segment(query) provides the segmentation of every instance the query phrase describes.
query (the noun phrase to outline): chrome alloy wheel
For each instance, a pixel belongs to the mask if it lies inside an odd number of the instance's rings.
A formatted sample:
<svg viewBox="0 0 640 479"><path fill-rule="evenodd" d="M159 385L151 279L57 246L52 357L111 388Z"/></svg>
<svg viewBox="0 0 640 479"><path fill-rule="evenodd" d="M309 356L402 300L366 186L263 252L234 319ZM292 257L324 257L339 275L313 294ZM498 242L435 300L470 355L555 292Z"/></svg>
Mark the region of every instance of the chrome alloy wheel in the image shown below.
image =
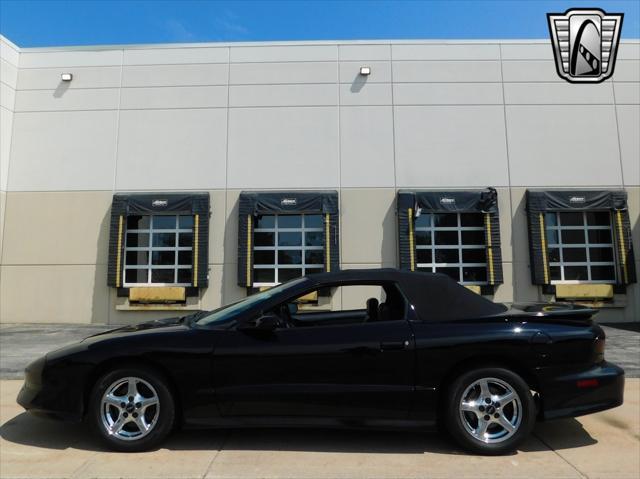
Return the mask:
<svg viewBox="0 0 640 479"><path fill-rule="evenodd" d="M124 377L109 385L102 397L101 404L101 419L106 432L122 440L131 441L140 439L150 433L158 421L160 406L158 394L151 384L139 377Z"/></svg>
<svg viewBox="0 0 640 479"><path fill-rule="evenodd" d="M519 396L513 387L503 380L495 378L480 378L467 387L462 396L459 406L459 413L465 430L476 439L488 444L502 442L513 436L521 426L523 411L522 403Z"/></svg>

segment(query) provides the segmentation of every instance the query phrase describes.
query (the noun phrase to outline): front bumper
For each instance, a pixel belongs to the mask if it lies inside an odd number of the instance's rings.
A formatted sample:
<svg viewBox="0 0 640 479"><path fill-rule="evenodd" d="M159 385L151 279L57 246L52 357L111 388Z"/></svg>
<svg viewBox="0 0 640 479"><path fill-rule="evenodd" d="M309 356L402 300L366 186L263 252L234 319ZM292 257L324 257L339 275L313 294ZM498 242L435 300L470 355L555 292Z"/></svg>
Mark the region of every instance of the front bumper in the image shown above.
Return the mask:
<svg viewBox="0 0 640 479"><path fill-rule="evenodd" d="M566 417L574 417L609 409L622 405L624 393L624 370L616 365L608 362L603 362L587 370L560 376L544 381L541 413L542 419L554 419Z"/></svg>

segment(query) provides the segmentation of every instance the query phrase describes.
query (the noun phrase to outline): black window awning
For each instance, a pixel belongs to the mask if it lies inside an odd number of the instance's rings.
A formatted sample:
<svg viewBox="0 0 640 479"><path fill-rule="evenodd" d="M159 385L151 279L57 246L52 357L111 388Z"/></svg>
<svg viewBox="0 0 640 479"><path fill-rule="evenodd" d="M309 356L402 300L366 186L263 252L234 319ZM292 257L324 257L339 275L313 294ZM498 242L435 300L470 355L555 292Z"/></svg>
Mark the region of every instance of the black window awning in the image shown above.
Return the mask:
<svg viewBox="0 0 640 479"><path fill-rule="evenodd" d="M631 228L627 202L627 193L622 190L526 190L529 242L532 280L533 284L542 285L547 285L551 283L549 267L549 259L546 235L546 222L545 213L556 211L611 211L612 231L616 250L617 284L622 285L636 282L635 262L631 234Z"/></svg>
<svg viewBox="0 0 640 479"><path fill-rule="evenodd" d="M205 210L208 214L209 200L209 193L146 193L124 194L114 194L113 205L117 205L119 210L124 211L127 215L144 214L160 214L165 213L178 214L182 213L189 214L201 213Z"/></svg>
<svg viewBox="0 0 640 479"><path fill-rule="evenodd" d="M253 230L256 216L275 214L324 214L324 272L339 271L339 223L338 192L333 190L303 191L292 191L244 191L240 194L239 203L238 244L238 285L245 287L253 287Z"/></svg>
<svg viewBox="0 0 640 479"><path fill-rule="evenodd" d="M497 194L496 189L490 188L482 190L448 191L426 191L400 190L398 193L398 207L413 207L415 212L419 209L423 209L429 212L473 212L494 213L498 213Z"/></svg>

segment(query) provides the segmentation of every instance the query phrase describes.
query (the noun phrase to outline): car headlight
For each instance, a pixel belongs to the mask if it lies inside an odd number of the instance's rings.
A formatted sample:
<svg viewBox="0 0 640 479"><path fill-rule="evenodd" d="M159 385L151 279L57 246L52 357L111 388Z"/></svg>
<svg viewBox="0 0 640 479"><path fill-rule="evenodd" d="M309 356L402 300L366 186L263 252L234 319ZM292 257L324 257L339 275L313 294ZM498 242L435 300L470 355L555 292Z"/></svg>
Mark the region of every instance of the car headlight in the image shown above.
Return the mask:
<svg viewBox="0 0 640 479"><path fill-rule="evenodd" d="M38 386L42 384L42 378L43 370L46 362L46 358L47 357L43 356L28 364L25 370L25 381L26 385L31 386Z"/></svg>

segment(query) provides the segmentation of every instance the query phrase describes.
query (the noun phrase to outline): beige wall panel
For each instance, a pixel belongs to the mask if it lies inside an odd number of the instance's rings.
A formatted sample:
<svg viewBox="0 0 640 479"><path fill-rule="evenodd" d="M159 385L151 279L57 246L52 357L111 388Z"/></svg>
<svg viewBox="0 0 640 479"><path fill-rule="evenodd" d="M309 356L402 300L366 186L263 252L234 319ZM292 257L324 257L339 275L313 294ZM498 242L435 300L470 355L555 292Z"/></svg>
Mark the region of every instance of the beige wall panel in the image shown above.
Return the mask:
<svg viewBox="0 0 640 479"><path fill-rule="evenodd" d="M14 118L10 190L18 191L77 190L112 190L115 162L115 147L117 111L91 111L80 112L15 113Z"/></svg>
<svg viewBox="0 0 640 479"><path fill-rule="evenodd" d="M224 256L225 268L228 267L227 263L231 263L236 264L238 260L238 242L239 200L240 190L226 190L226 208L224 234ZM234 268L232 274L235 283L237 276ZM225 279L230 273L225 269Z"/></svg>
<svg viewBox="0 0 640 479"><path fill-rule="evenodd" d="M620 147L624 180L624 185L635 186L640 186L640 105L618 105L616 109Z"/></svg>
<svg viewBox="0 0 640 479"><path fill-rule="evenodd" d="M59 89L53 90L19 90L16 95L15 112L30 112L88 110L112 110L118 108L119 98L119 91L117 88L93 89L82 89L72 90L67 88L67 83L62 83Z"/></svg>
<svg viewBox="0 0 640 479"><path fill-rule="evenodd" d="M26 90L37 89L44 90L98 88L116 88L120 87L121 66L112 66L110 67L82 67L68 68L64 67L56 68L34 69L21 69L18 76L18 84L20 90ZM61 77L62 73L72 73L73 77L71 82L62 82Z"/></svg>
<svg viewBox="0 0 640 479"><path fill-rule="evenodd" d="M504 187L502 188L496 188L498 199L499 219L500 225L500 236L502 260L504 262L511 262L513 258L511 223L512 213L510 192L509 188Z"/></svg>
<svg viewBox="0 0 640 479"><path fill-rule="evenodd" d="M200 304L200 308L204 310L211 310L219 308L223 303L223 264L209 264L209 286L205 289L201 290Z"/></svg>
<svg viewBox="0 0 640 479"><path fill-rule="evenodd" d="M378 299L379 303L383 301L383 289L379 286L369 286L362 285L358 286L348 286L342 287L338 290L341 294L342 310L366 309L366 303L369 298L373 298Z"/></svg>
<svg viewBox="0 0 640 479"><path fill-rule="evenodd" d="M341 246L341 262L351 264L366 263L379 263L395 261L397 248L396 243L397 233L395 209L395 189L390 188L368 189L346 189L341 189L340 206L341 230L340 238Z"/></svg>
<svg viewBox="0 0 640 479"><path fill-rule="evenodd" d="M395 187L395 182L393 140L393 112L391 106L363 106L359 107L344 107L340 108L341 187Z"/></svg>
<svg viewBox="0 0 640 479"><path fill-rule="evenodd" d="M168 48L130 49L124 51L124 57L123 61L124 65L154 65L177 64L225 63L227 63L229 58L229 49L226 47L178 47Z"/></svg>
<svg viewBox="0 0 640 479"><path fill-rule="evenodd" d="M38 52L22 51L20 55L20 68L38 68L61 67L69 68L74 67L97 66L118 66L122 64L123 51L115 49L113 50L103 50L99 51L95 50L63 51L44 51Z"/></svg>
<svg viewBox="0 0 640 479"><path fill-rule="evenodd" d="M312 188L335 188L339 183L339 143L337 122L338 108L318 107L316 108L251 108L233 109L229 110L228 187L233 188L282 188L289 189Z"/></svg>
<svg viewBox="0 0 640 479"><path fill-rule="evenodd" d="M410 61L406 62L393 62L393 79L395 83L404 82L496 82L501 82L500 62L496 61Z"/></svg>
<svg viewBox="0 0 640 479"><path fill-rule="evenodd" d="M293 63L239 63L231 64L230 69L229 83L233 85L265 84L288 84L305 83L310 84L333 83L337 82L337 69L335 64L330 62L295 62Z"/></svg>
<svg viewBox="0 0 640 479"><path fill-rule="evenodd" d="M514 293L514 301L537 301L539 297L538 287L531 283L531 271L529 265L529 251L528 228L526 209L526 188L511 188L512 216L512 221L505 223L501 220L501 229L511 228L511 240L512 268L513 272L512 277ZM506 250L510 246L504 245Z"/></svg>
<svg viewBox="0 0 640 479"><path fill-rule="evenodd" d="M225 262L224 251L224 246L226 219L226 194L224 190L214 190L209 192L211 207L211 212L209 232L209 255L208 262L211 264L221 264Z"/></svg>
<svg viewBox="0 0 640 479"><path fill-rule="evenodd" d="M229 87L229 107L260 107L271 106L275 107L296 106L328 106L337 105L338 101L336 85L331 84L296 84L292 85L238 85Z"/></svg>
<svg viewBox="0 0 640 479"><path fill-rule="evenodd" d="M226 86L183 86L179 87L128 88L121 89L121 97L120 104L122 110L131 109L138 109L142 110L149 109L204 108L223 107L227 107L227 95L228 91Z"/></svg>
<svg viewBox="0 0 640 479"><path fill-rule="evenodd" d="M228 64L188 64L186 65L149 65L127 66L123 67L122 80L122 87L150 87L173 86L195 86L218 85L226 85L228 77Z"/></svg>
<svg viewBox="0 0 640 479"><path fill-rule="evenodd" d="M0 106L0 191L6 191L8 186L8 179L10 156L14 116L13 112Z"/></svg>
<svg viewBox="0 0 640 479"><path fill-rule="evenodd" d="M227 114L225 109L207 109L179 110L130 110L121 112L118 148L118 158L116 188L120 190L186 190L224 188L225 184L226 120Z"/></svg>
<svg viewBox="0 0 640 479"><path fill-rule="evenodd" d="M399 60L500 60L500 53L498 44L476 44L468 43L466 44L396 44L392 45L392 57L394 61Z"/></svg>
<svg viewBox="0 0 640 479"><path fill-rule="evenodd" d="M640 187L627 187L626 190L628 197L628 210L631 224L634 253L636 260L640 260ZM637 272L638 277L640 277L640 269Z"/></svg>
<svg viewBox="0 0 640 479"><path fill-rule="evenodd" d="M4 83L9 86L16 89L17 87L18 70L16 66L3 59L0 59L0 82Z"/></svg>
<svg viewBox="0 0 640 479"><path fill-rule="evenodd" d="M388 83L392 81L391 62L387 61L341 61L339 65L339 79L341 83L345 83L356 84L365 81L368 83ZM360 73L360 67L365 66L370 67L371 71L370 75L363 77Z"/></svg>
<svg viewBox="0 0 640 479"><path fill-rule="evenodd" d="M339 45L339 57L340 61L366 61L389 60L391 56L391 46L387 44L354 44L350 45Z"/></svg>
<svg viewBox="0 0 640 479"><path fill-rule="evenodd" d="M222 305L226 305L241 300L247 296L246 288L238 286L237 281L237 263L225 263L223 266L222 276L223 292Z"/></svg>
<svg viewBox="0 0 640 479"><path fill-rule="evenodd" d="M393 85L393 98L395 105L423 105L456 104L474 105L479 104L503 104L503 98L502 85L498 83L462 83L458 84L446 83L409 83L401 84L397 83Z"/></svg>
<svg viewBox="0 0 640 479"><path fill-rule="evenodd" d="M393 101L391 87L391 83L370 83L363 81L352 84L339 84L340 98L340 104L343 106L369 106L392 105Z"/></svg>
<svg viewBox="0 0 640 479"><path fill-rule="evenodd" d="M7 323L107 323L109 290L106 286L106 265L42 265L20 266L2 265L0 269L1 278L0 285L0 321Z"/></svg>
<svg viewBox="0 0 640 479"><path fill-rule="evenodd" d="M25 193L11 192L7 194L10 207L6 213L3 258L3 265L81 265L106 264L108 251L109 214L112 197L111 192L34 192Z"/></svg>
<svg viewBox="0 0 640 479"><path fill-rule="evenodd" d="M613 104L613 88L611 82L589 85L582 85L578 88L573 84L567 82L561 83L523 83L505 83L504 87L505 103L510 104Z"/></svg>
<svg viewBox="0 0 640 479"><path fill-rule="evenodd" d="M514 300L514 291L513 264L509 262L502 262L503 274L503 278L504 282L496 288L493 296L488 298L495 302L504 303L512 303Z"/></svg>
<svg viewBox="0 0 640 479"><path fill-rule="evenodd" d="M615 96L616 104L620 105L627 104L640 104L640 83L636 82L630 82L626 83L618 82L612 82L615 92Z"/></svg>

